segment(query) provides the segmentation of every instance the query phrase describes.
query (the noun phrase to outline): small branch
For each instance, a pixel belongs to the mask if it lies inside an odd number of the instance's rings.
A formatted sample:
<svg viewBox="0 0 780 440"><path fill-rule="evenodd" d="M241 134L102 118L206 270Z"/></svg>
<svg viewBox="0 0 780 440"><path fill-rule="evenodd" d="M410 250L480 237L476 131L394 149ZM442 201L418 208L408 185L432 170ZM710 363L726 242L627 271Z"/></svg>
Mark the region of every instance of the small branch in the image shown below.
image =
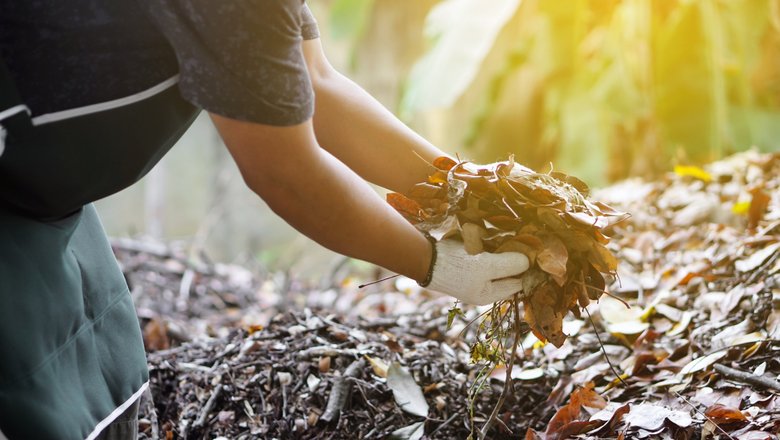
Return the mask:
<svg viewBox="0 0 780 440"><path fill-rule="evenodd" d="M456 412L455 413L442 423L433 431L427 436L430 438L434 438L434 437L437 432L445 427L454 421L454 420L459 414L460 413Z"/></svg>
<svg viewBox="0 0 780 440"><path fill-rule="evenodd" d="M371 438L372 434L380 433L382 432L395 421L396 414L391 414L388 418L380 422L370 431L366 434L365 438Z"/></svg>
<svg viewBox="0 0 780 440"><path fill-rule="evenodd" d="M213 409L216 403L223 391L223 386L220 378L220 382L216 386L211 395L207 401L201 412L193 425L194 428L200 428L204 426L207 418L209 414Z"/></svg>
<svg viewBox="0 0 780 440"><path fill-rule="evenodd" d="M721 364L714 364L713 367L717 372L730 379L735 380L755 386L780 392L780 382L766 377L760 376L747 372L728 367Z"/></svg>
<svg viewBox="0 0 780 440"><path fill-rule="evenodd" d="M516 350L521 337L522 327L519 323L520 321L519 308L517 300L513 300L515 324L515 328L513 342L509 362L508 361L504 388L501 395L489 418L483 427L479 434L481 439L487 438L487 434L497 420L498 415L504 404L505 400L513 386L512 372L516 355Z"/></svg>
<svg viewBox="0 0 780 440"><path fill-rule="evenodd" d="M339 418L341 411L345 405L351 390L351 386L352 382L350 378L358 376L362 371L365 365L364 359L360 358L352 363L346 370L343 375L336 380L333 386L324 412L320 419L326 422L330 422Z"/></svg>

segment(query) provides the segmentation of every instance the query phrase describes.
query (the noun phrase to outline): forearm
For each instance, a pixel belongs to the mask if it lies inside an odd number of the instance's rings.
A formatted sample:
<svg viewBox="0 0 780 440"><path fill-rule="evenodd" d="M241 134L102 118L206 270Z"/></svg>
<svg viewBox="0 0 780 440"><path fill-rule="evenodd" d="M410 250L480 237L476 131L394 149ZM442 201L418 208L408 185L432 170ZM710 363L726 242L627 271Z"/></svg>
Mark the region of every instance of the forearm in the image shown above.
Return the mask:
<svg viewBox="0 0 780 440"><path fill-rule="evenodd" d="M277 144L273 148L261 149L257 147L268 139L253 138L252 134L240 133L244 126L251 128L251 124L234 121L211 115L239 165L248 186L254 191L279 215L299 231L326 247L339 253L371 262L419 281L425 278L430 262L430 243L410 224L378 196L369 185L337 159L317 145L310 128L293 138L270 134Z"/></svg>
<svg viewBox="0 0 780 440"><path fill-rule="evenodd" d="M321 146L329 151L367 180L385 188L399 192L405 192L414 184L424 180L432 171L431 162L437 157L446 155L404 124L359 86L334 70L330 69L313 77L316 96L314 123L317 138Z"/></svg>

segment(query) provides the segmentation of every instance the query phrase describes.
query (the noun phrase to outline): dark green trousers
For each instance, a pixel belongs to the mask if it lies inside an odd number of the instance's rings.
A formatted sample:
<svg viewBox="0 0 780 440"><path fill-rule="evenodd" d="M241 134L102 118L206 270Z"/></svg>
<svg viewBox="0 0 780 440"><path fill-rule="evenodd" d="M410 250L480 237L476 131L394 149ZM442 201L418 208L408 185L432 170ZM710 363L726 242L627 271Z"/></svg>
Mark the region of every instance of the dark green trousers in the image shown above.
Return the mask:
<svg viewBox="0 0 780 440"><path fill-rule="evenodd" d="M115 259L93 205L89 205L62 220L44 222L0 210L0 431L10 439L94 439L135 401L148 384L148 374L140 329L126 283Z"/></svg>

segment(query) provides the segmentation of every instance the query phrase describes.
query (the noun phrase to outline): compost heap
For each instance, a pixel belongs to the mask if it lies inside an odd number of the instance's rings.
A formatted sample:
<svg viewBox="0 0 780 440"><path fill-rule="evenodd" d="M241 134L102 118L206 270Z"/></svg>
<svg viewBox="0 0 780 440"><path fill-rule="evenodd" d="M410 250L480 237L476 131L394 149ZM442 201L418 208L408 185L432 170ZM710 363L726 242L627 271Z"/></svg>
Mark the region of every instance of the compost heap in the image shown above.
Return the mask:
<svg viewBox="0 0 780 440"><path fill-rule="evenodd" d="M588 200L589 188L580 179L559 172L539 173L515 163L512 157L505 161L483 166L464 161L457 162L447 157L439 157L433 164L436 170L426 181L415 185L407 194L389 193L387 201L411 222L437 240L456 238L462 240L469 255L484 252L521 252L529 258L531 268L521 276L524 284L524 319L538 338L560 347L567 337L562 330L563 317L569 309L579 318L579 308L600 297L605 288L604 274L615 275L618 260L606 246L609 241L606 232L609 227L628 216L603 203Z"/></svg>

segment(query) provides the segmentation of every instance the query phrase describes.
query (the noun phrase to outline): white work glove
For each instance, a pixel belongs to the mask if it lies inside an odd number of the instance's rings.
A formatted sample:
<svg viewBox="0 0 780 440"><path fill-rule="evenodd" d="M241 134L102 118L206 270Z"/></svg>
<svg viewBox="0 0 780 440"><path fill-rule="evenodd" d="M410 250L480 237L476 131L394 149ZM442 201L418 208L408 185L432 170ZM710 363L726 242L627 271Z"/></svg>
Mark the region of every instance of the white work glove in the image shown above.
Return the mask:
<svg viewBox="0 0 780 440"><path fill-rule="evenodd" d="M517 278L508 278L524 273L529 267L529 260L524 254L515 252L497 253L483 253L472 255L467 253L462 242L450 239L446 239L436 243L436 257L430 283L422 287L451 295L465 304L486 305L507 298L523 290L523 281Z"/></svg>

